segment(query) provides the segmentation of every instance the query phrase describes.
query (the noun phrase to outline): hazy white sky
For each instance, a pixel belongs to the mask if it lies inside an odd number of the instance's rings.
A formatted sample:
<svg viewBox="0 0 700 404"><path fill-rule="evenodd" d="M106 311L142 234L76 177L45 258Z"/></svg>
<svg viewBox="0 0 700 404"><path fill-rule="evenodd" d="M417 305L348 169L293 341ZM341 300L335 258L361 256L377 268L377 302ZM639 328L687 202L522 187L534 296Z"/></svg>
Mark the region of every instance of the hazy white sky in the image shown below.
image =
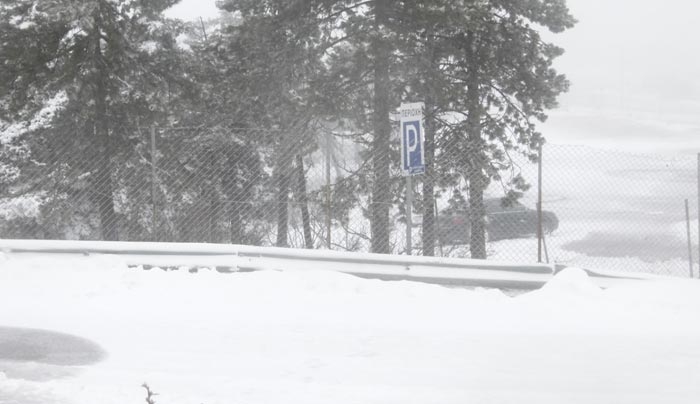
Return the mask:
<svg viewBox="0 0 700 404"><path fill-rule="evenodd" d="M569 77L572 84L571 92L561 97L561 108L552 112L550 121L541 128L551 142L570 142L601 145L615 145L623 149L650 151L680 151L690 153L700 152L700 26L697 22L700 4L693 0L568 0L569 7L579 22L574 29L550 38L566 49L566 53L557 63L558 69Z"/></svg>
<svg viewBox="0 0 700 404"><path fill-rule="evenodd" d="M700 2L692 0L568 0L572 14L580 21L575 28L561 34L546 37L566 49L566 53L557 63L557 69L568 76L572 84L570 92L561 97L561 107L550 113L551 119L540 128L551 143L584 144L643 152L656 152L661 151L691 153L700 152L700 43L700 23L696 22L700 10ZM207 18L218 14L213 0L184 0L171 10L171 16L188 19Z"/></svg>

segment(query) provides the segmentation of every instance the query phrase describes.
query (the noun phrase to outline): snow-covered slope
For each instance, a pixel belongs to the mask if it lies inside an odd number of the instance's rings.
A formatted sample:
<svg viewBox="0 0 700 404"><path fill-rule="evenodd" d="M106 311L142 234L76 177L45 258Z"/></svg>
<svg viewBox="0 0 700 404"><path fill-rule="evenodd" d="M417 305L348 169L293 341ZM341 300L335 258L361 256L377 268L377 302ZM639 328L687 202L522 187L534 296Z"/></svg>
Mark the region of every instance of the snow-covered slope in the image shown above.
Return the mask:
<svg viewBox="0 0 700 404"><path fill-rule="evenodd" d="M106 359L92 366L69 368L45 364L0 360L0 403L144 403L145 390L139 386L146 381L157 394L157 404L199 403L402 403L695 403L700 395L700 384L689 382L700 377L700 328L695 309L700 306L700 284L693 281L648 281L599 290L581 270L571 269L560 273L542 290L512 298L497 291L453 289L417 283L368 280L330 271L268 271L236 274L131 269L114 257L43 258L21 259L0 255L0 326L47 329L76 335L96 342L106 353Z"/></svg>

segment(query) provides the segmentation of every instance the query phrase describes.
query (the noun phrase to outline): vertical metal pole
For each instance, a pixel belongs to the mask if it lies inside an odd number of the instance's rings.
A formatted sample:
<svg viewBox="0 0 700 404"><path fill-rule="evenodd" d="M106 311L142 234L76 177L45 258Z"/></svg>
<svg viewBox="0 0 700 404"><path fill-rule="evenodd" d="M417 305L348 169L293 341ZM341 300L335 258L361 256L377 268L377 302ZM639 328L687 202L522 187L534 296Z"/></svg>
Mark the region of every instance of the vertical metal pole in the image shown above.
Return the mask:
<svg viewBox="0 0 700 404"><path fill-rule="evenodd" d="M412 175L407 175L406 178L406 249L407 255L412 255L412 208L413 198L412 179Z"/></svg>
<svg viewBox="0 0 700 404"><path fill-rule="evenodd" d="M689 268L689 272L690 278L693 278L693 262L692 249L690 229L689 203L688 199L685 199L686 222L687 224L687 242L688 250Z"/></svg>
<svg viewBox="0 0 700 404"><path fill-rule="evenodd" d="M158 241L158 237L157 226L158 222L157 217L157 203L156 199L157 191L157 167L156 144L156 128L152 125L150 129L151 153L152 177L152 187L151 191L152 203L152 233L153 241Z"/></svg>
<svg viewBox="0 0 700 404"><path fill-rule="evenodd" d="M537 257L538 263L542 263L542 243L543 239L542 218L542 155L543 157L542 148L542 143L540 143L538 151L538 192L537 213L538 217L537 222L537 228L538 248Z"/></svg>
<svg viewBox="0 0 700 404"><path fill-rule="evenodd" d="M327 213L326 218L327 236L326 234L327 243L327 247L330 251L331 247L331 228L332 224L331 219L332 212L331 201L331 143L332 145L331 139L332 133L328 132L326 139L326 205Z"/></svg>
<svg viewBox="0 0 700 404"><path fill-rule="evenodd" d="M443 245L442 240L440 236L439 218L439 214L437 202L437 198L434 198L434 212L435 230L435 234L439 244L440 254L441 258L442 257L444 256Z"/></svg>

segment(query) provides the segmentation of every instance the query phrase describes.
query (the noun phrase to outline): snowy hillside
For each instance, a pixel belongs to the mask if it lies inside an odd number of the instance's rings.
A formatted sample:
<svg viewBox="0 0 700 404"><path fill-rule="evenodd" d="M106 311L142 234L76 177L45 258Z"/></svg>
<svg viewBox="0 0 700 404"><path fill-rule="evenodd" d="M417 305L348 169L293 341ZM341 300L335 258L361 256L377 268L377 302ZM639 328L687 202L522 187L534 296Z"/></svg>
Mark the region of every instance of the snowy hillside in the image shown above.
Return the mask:
<svg viewBox="0 0 700 404"><path fill-rule="evenodd" d="M0 359L0 404L143 403L146 395L140 384L147 382L161 404L224 403L416 403L557 403L695 403L700 395L699 384L687 382L700 376L698 339L700 332L695 309L700 305L700 284L694 281L646 281L601 291L579 269L566 270L539 291L512 298L497 291L453 289L416 283L367 280L332 272L263 272L231 274L131 269L114 257L57 259L0 257L0 326L54 330L92 340L106 353L102 361L69 367L38 354L29 361Z"/></svg>

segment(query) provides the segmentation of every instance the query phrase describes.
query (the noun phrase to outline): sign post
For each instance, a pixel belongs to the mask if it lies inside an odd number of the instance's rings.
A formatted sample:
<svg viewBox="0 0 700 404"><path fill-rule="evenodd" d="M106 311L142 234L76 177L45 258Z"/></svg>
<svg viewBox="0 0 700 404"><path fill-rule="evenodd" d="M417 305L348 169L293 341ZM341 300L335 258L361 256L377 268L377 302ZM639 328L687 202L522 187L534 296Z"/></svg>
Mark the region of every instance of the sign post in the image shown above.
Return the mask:
<svg viewBox="0 0 700 404"><path fill-rule="evenodd" d="M424 150L424 124L423 117L424 103L409 103L407 104L401 104L400 111L401 160L402 171L406 178L406 249L407 255L412 255L412 213L413 191L412 176L425 173Z"/></svg>

